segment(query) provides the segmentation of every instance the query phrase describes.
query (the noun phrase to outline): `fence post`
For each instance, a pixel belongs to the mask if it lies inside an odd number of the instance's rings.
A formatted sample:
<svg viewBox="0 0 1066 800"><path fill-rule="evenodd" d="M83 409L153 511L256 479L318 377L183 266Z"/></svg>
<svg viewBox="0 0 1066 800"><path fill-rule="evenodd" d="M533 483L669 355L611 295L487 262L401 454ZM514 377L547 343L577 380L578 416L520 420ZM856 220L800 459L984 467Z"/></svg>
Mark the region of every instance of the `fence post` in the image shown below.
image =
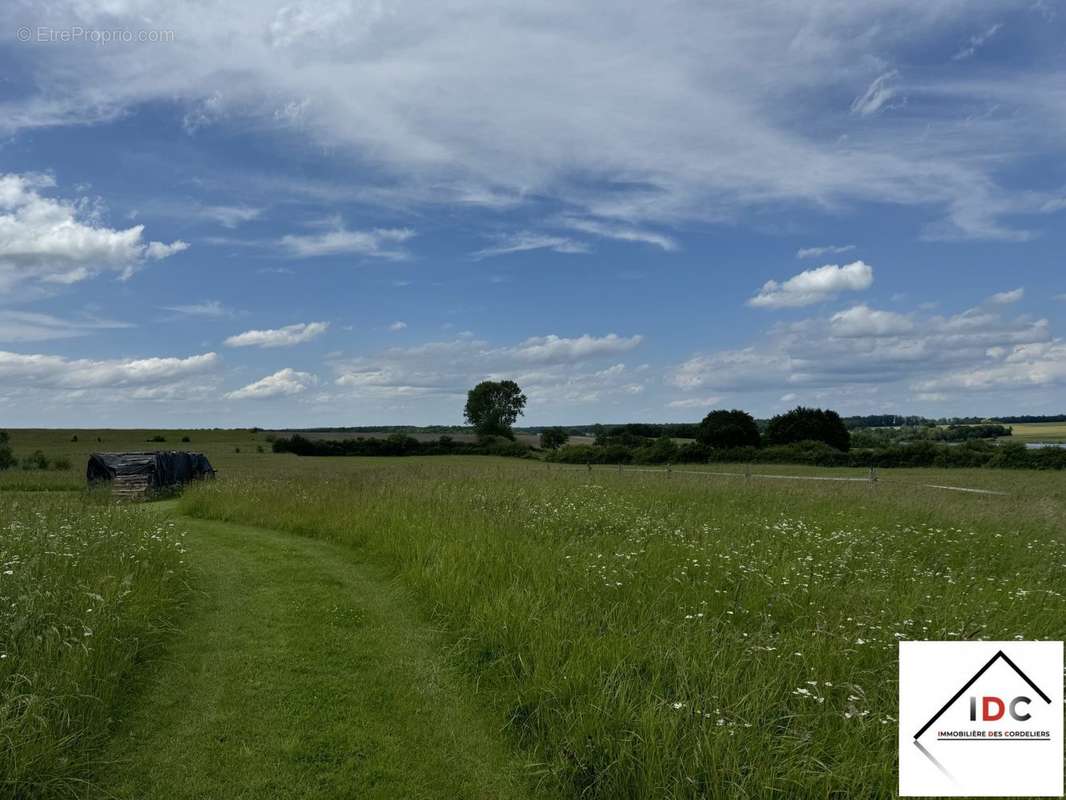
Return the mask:
<svg viewBox="0 0 1066 800"><path fill-rule="evenodd" d="M618 465L618 472L621 473L622 473L623 469L623 466L621 462L619 462Z"/></svg>
<svg viewBox="0 0 1066 800"><path fill-rule="evenodd" d="M591 461L588 461L586 465L587 467L587 471L591 473L592 470L592 466Z"/></svg>
<svg viewBox="0 0 1066 800"><path fill-rule="evenodd" d="M746 462L745 467L745 476L747 480L750 480L752 475L751 470L751 464Z"/></svg>
<svg viewBox="0 0 1066 800"><path fill-rule="evenodd" d="M871 466L869 472L869 481L872 483L878 481L877 470L876 466Z"/></svg>
<svg viewBox="0 0 1066 800"><path fill-rule="evenodd" d="M668 478L670 475L672 470L671 469L671 465L668 461L666 464L666 471Z"/></svg>

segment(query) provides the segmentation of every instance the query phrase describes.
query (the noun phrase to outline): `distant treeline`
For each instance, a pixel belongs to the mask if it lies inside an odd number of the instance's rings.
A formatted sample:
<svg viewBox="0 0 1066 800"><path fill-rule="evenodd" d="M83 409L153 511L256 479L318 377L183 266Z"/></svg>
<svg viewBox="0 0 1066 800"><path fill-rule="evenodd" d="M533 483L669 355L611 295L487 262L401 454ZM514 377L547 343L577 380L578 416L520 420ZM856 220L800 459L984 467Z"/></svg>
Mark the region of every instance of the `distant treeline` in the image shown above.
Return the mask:
<svg viewBox="0 0 1066 800"><path fill-rule="evenodd" d="M635 448L622 445L575 445L563 447L546 455L548 461L577 464L650 464L715 463L756 463L799 464L828 467L931 467L1049 469L1066 469L1066 448L1027 449L1023 444L994 444L981 440L974 440L956 446L928 441L922 441L879 448L839 450L820 442L803 442L765 447L713 448L697 443L678 445L666 438Z"/></svg>
<svg viewBox="0 0 1066 800"><path fill-rule="evenodd" d="M491 455L526 458L532 454L531 448L523 444L501 439L494 439L477 442L458 442L445 434L435 441L421 441L410 436L397 433L384 438L368 438L333 440L314 440L295 434L289 438L277 438L272 445L274 453L291 453L302 456L404 456L427 455Z"/></svg>
<svg viewBox="0 0 1066 800"><path fill-rule="evenodd" d="M1066 415L970 417L930 418L919 416L907 416L891 414L854 416L842 418L850 429L873 428L922 427L977 425L984 423L994 423L1009 424L1066 422Z"/></svg>

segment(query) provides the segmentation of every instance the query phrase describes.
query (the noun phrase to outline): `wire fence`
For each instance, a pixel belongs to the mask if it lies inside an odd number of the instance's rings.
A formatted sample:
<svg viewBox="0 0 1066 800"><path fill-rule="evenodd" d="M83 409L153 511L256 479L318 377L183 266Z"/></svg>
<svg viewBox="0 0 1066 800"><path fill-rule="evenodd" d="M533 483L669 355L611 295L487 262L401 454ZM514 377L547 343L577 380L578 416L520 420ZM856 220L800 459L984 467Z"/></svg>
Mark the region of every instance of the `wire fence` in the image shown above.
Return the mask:
<svg viewBox="0 0 1066 800"><path fill-rule="evenodd" d="M871 467L867 476L821 476L776 474L752 472L749 467L745 472L734 472L714 470L676 469L669 464L662 468L626 466L621 464L615 465L570 465L545 462L548 469L579 471L611 471L619 473L656 473L668 475L675 474L728 477L735 477L758 480L790 480L876 484L883 483L915 486L934 489L983 495L1008 496L1008 492L988 489L925 483L894 478L885 479L881 477L876 467Z"/></svg>

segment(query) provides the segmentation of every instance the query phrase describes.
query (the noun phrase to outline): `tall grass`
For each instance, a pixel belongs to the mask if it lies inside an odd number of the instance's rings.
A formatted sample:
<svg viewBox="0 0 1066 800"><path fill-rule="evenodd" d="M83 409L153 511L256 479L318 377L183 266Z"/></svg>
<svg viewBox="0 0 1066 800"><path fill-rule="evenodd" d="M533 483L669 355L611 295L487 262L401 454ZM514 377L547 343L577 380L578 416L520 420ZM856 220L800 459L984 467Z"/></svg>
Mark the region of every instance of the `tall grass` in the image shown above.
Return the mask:
<svg viewBox="0 0 1066 800"><path fill-rule="evenodd" d="M393 566L452 637L457 659L508 720L513 735L533 756L541 779L582 797L814 797L891 796L895 785L896 646L900 639L1061 638L1066 634L1066 540L1061 529L997 499L949 496L912 487L773 486L676 476L554 472L507 467L413 466L370 470L333 480L224 481L185 494L180 508L196 516L250 523L348 543Z"/></svg>
<svg viewBox="0 0 1066 800"><path fill-rule="evenodd" d="M106 506L80 498L49 498L39 493L31 499L0 496L0 798L44 798L73 796L83 790L99 745L107 735L110 719L131 667L157 643L176 611L185 587L181 537L155 514L139 508Z"/></svg>

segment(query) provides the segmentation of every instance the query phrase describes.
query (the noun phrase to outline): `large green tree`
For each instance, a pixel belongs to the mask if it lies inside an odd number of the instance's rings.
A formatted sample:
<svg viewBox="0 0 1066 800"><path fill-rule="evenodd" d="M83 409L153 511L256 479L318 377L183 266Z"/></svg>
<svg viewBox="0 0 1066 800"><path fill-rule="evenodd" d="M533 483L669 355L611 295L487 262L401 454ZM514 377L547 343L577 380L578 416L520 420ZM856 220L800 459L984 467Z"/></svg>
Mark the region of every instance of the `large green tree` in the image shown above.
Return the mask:
<svg viewBox="0 0 1066 800"><path fill-rule="evenodd" d="M503 381L484 381L469 391L464 411L464 417L475 429L480 436L503 436L513 440L514 436L511 427L523 412L527 399L515 381L505 380Z"/></svg>
<svg viewBox="0 0 1066 800"><path fill-rule="evenodd" d="M800 406L784 414L773 417L770 421L767 430L767 440L774 445L781 445L804 441L818 441L842 451L847 451L850 447L850 433L842 420L836 411L810 408Z"/></svg>
<svg viewBox="0 0 1066 800"><path fill-rule="evenodd" d="M715 448L756 447L760 446L760 434L754 418L745 411L735 410L716 410L708 413L699 426L696 437L702 444Z"/></svg>

